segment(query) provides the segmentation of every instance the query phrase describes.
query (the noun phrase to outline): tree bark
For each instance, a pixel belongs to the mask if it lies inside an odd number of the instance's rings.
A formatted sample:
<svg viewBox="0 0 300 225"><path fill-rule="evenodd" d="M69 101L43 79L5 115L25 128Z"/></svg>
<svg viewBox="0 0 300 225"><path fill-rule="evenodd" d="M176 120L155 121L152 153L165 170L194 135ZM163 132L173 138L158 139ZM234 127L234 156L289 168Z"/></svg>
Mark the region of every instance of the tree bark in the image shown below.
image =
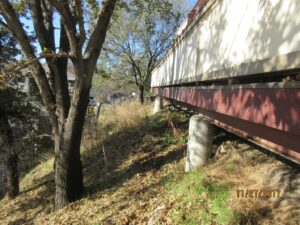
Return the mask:
<svg viewBox="0 0 300 225"><path fill-rule="evenodd" d="M17 154L12 147L13 143L12 129L11 128L9 124L8 120L6 116L3 116L0 120L0 125L1 147L3 148L6 155L5 165L6 169L6 177L7 181L6 186L7 197L11 199L16 197L19 193L19 183L18 162L18 156Z"/></svg>
<svg viewBox="0 0 300 225"><path fill-rule="evenodd" d="M139 89L140 89L140 93L139 97L141 105L142 104L144 104L144 86L140 86Z"/></svg>
<svg viewBox="0 0 300 225"><path fill-rule="evenodd" d="M6 162L6 166L7 184L7 195L9 199L12 199L19 195L19 183L18 164L18 156L16 153L12 152L9 151L7 154Z"/></svg>
<svg viewBox="0 0 300 225"><path fill-rule="evenodd" d="M56 186L55 205L56 209L60 209L70 202L80 199L84 190L83 183L82 162L81 164L80 149L85 113L78 112L78 113L75 117L71 116L66 121L65 127L55 134L55 180ZM81 103L82 107L85 107L83 103Z"/></svg>
<svg viewBox="0 0 300 225"><path fill-rule="evenodd" d="M80 155L80 148L86 112L89 100L89 93L93 76L88 76L89 74L94 72L92 66L84 63L81 65L76 65L80 74L87 74L87 76L84 80L81 76L79 77L73 92L73 102L69 111L67 119L61 117L58 130L55 134L55 180L56 186L55 205L56 209L60 209L70 202L80 199L84 191L83 182L82 165Z"/></svg>
<svg viewBox="0 0 300 225"><path fill-rule="evenodd" d="M70 202L74 201L78 199L82 196L84 190L83 186L83 182L82 165L80 155L80 148L82 132L83 128L77 126L77 129L74 131L66 127L66 129L63 133L59 131L55 136L55 181L56 185L55 206L58 210L63 207ZM74 118L69 119L75 122Z"/></svg>
<svg viewBox="0 0 300 225"><path fill-rule="evenodd" d="M55 150L56 154L55 167L55 181L56 187L55 202L55 206L58 210L63 207L70 202L78 199L82 196L83 192L83 181L82 168L80 156L80 143L76 147L76 143L79 141L74 138L63 138L59 135L55 135ZM67 132L63 135L67 135L71 132Z"/></svg>

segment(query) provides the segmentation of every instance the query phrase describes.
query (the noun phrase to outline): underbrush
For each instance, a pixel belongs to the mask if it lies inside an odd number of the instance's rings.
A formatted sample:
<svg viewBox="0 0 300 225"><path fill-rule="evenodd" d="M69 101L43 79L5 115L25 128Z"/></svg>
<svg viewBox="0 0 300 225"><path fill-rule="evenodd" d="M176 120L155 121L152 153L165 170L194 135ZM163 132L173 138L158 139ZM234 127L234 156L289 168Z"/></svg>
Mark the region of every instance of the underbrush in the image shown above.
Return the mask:
<svg viewBox="0 0 300 225"><path fill-rule="evenodd" d="M25 176L21 183L21 195L11 202L5 199L0 202L0 212L1 224L53 224L57 225L78 224L107 224L170 225L199 224L221 225L248 224L297 224L297 205L299 201L299 172L254 149L253 146L243 143L238 139L225 135L216 137L214 143L214 156L205 167L201 168L197 171L187 174L183 172L187 145L188 117L185 113L165 111L152 115L152 107L149 103L143 106L135 102L125 102L115 106L106 105L102 108L99 122L91 118L86 123L82 147L82 158L84 178L85 194L81 200L72 203L58 211L53 211L54 193L53 159L42 162ZM265 187L281 188L282 196L277 199L242 199L236 197L236 189L257 189Z"/></svg>
<svg viewBox="0 0 300 225"><path fill-rule="evenodd" d="M104 105L101 112L99 119L99 123L102 129L107 130L112 133L116 133L121 131L125 131L130 128L143 126L145 121L144 119L151 115L151 105L147 104L143 106L137 101L125 101L115 105Z"/></svg>

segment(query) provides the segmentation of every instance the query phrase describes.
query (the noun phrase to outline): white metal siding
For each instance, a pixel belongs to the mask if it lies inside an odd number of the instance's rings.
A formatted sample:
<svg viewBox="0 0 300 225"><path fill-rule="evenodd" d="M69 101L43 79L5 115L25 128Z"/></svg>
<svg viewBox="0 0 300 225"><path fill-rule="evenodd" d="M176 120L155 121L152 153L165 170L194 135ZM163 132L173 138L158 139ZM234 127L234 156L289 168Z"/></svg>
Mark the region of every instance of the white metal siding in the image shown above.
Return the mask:
<svg viewBox="0 0 300 225"><path fill-rule="evenodd" d="M195 76L197 81L215 79L221 77L213 77L212 72L222 70L249 63L272 58L278 56L283 56L290 53L300 51L300 0L223 0L211 13L208 17L199 21L194 27L192 32L188 34L166 58L164 62L153 71L151 87L180 83L180 79L191 80L195 80ZM299 57L295 57L296 63L291 62L291 58L275 58L256 67L248 68L247 73L255 73L264 72L282 69L288 69L298 65ZM232 74L227 74L227 76L232 76ZM237 75L246 75L244 74L234 74Z"/></svg>

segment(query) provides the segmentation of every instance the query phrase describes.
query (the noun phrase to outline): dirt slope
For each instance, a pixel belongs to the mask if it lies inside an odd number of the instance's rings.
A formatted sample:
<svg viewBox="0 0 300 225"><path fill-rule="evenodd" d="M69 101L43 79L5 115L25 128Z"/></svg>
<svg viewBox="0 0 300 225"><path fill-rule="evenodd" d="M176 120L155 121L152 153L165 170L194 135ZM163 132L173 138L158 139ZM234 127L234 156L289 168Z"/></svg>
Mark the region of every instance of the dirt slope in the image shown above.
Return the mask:
<svg viewBox="0 0 300 225"><path fill-rule="evenodd" d="M84 198L57 212L53 212L53 197L54 191L53 170L53 159L43 162L26 175L21 183L21 195L11 202L6 199L0 201L0 224L128 224L273 224L299 224L300 208L300 173L297 169L257 150L252 146L234 137L219 133L214 142L214 149L218 151L207 166L194 173L188 174L183 173L187 134L188 118L183 114L166 112L156 115L151 115L149 105L142 108L134 103L127 103L115 108L106 107L102 112L99 125L89 124L86 130L82 151L86 190ZM271 198L247 197L237 197L237 190L263 190L267 188L280 190L280 195ZM90 129L94 130L91 135Z"/></svg>

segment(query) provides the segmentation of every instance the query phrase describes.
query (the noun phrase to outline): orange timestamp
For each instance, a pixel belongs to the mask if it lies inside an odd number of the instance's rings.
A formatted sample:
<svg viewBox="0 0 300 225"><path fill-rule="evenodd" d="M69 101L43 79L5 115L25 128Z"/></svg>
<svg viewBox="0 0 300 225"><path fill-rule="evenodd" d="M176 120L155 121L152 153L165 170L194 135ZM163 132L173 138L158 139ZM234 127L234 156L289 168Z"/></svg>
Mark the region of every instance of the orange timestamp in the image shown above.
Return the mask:
<svg viewBox="0 0 300 225"><path fill-rule="evenodd" d="M274 189L266 188L264 189L238 189L236 190L237 198L271 198L280 197L281 190L279 189Z"/></svg>

